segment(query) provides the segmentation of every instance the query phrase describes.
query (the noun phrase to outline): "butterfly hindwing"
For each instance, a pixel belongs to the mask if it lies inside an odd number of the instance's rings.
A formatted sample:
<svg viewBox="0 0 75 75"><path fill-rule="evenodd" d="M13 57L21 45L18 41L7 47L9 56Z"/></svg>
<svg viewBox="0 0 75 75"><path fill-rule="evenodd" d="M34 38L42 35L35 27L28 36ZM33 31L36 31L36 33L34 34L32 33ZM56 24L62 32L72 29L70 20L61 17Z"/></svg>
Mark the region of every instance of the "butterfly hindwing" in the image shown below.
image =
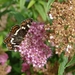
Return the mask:
<svg viewBox="0 0 75 75"><path fill-rule="evenodd" d="M7 43L7 47L9 50L13 50L14 48L13 44L9 43Z"/></svg>
<svg viewBox="0 0 75 75"><path fill-rule="evenodd" d="M9 43L11 39L9 35L8 37L5 38L4 41L5 44Z"/></svg>

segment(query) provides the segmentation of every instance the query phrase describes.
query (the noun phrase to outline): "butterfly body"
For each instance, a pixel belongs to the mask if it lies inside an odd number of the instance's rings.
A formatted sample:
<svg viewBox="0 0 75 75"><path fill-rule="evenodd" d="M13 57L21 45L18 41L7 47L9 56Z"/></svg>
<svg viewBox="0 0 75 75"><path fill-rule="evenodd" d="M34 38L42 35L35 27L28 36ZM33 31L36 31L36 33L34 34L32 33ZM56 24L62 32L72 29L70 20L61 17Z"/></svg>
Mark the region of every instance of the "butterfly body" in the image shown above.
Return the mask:
<svg viewBox="0 0 75 75"><path fill-rule="evenodd" d="M9 34L4 41L4 42L7 46L9 50L13 50L17 44L18 46L24 38L28 31L30 27L32 20L33 19L28 19L24 21L23 21L20 26L18 25L13 26Z"/></svg>

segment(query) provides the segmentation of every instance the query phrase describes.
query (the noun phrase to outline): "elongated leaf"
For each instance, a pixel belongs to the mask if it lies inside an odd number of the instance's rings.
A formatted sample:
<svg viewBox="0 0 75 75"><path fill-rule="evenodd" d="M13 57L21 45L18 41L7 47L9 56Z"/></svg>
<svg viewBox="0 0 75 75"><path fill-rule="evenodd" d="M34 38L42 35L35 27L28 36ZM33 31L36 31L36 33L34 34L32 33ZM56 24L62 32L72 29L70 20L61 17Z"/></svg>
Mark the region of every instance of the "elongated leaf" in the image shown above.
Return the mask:
<svg viewBox="0 0 75 75"><path fill-rule="evenodd" d="M31 0L30 3L29 3L27 8L29 9L31 7L35 4L36 0Z"/></svg>
<svg viewBox="0 0 75 75"><path fill-rule="evenodd" d="M34 9L32 9L33 15L35 19L36 19L38 15L37 11L36 13Z"/></svg>
<svg viewBox="0 0 75 75"><path fill-rule="evenodd" d="M40 4L35 4L35 8L40 15L45 22L46 20L46 14L43 8Z"/></svg>
<svg viewBox="0 0 75 75"><path fill-rule="evenodd" d="M21 75L27 75L25 73Z"/></svg>
<svg viewBox="0 0 75 75"><path fill-rule="evenodd" d="M17 20L19 24L25 19L23 15L21 13L17 12L13 11L15 12L10 12L13 16L14 14L15 19Z"/></svg>
<svg viewBox="0 0 75 75"><path fill-rule="evenodd" d="M58 0L58 2L62 3L64 0Z"/></svg>
<svg viewBox="0 0 75 75"><path fill-rule="evenodd" d="M63 2L67 2L67 0L58 0L58 2L62 3Z"/></svg>
<svg viewBox="0 0 75 75"><path fill-rule="evenodd" d="M67 67L72 65L75 64L75 54L70 61L66 66Z"/></svg>
<svg viewBox="0 0 75 75"><path fill-rule="evenodd" d="M46 9L47 9L46 12L48 12L51 6L51 4L56 0L48 0L47 6Z"/></svg>
<svg viewBox="0 0 75 75"><path fill-rule="evenodd" d="M0 47L2 45L3 41L3 36L0 36Z"/></svg>
<svg viewBox="0 0 75 75"><path fill-rule="evenodd" d="M63 56L62 59L63 57L63 61L60 63L58 71L58 75L63 75L64 71L66 67L65 66L68 61L68 57Z"/></svg>
<svg viewBox="0 0 75 75"><path fill-rule="evenodd" d="M13 67L14 70L18 73L22 72L21 71L21 67L20 62L18 64L14 64Z"/></svg>
<svg viewBox="0 0 75 75"><path fill-rule="evenodd" d="M23 9L24 7L24 3L25 5L26 0L20 0L20 8Z"/></svg>
<svg viewBox="0 0 75 75"><path fill-rule="evenodd" d="M0 4L3 4L7 2L8 1L8 2L12 0L1 0L0 0Z"/></svg>
<svg viewBox="0 0 75 75"><path fill-rule="evenodd" d="M39 1L39 3L42 5L46 4L47 2L40 0Z"/></svg>
<svg viewBox="0 0 75 75"><path fill-rule="evenodd" d="M12 58L17 57L15 58L20 58L20 56L19 52L12 52L12 56L11 54Z"/></svg>
<svg viewBox="0 0 75 75"><path fill-rule="evenodd" d="M46 10L47 8L46 5L47 7L47 2L45 2L41 0L39 2L44 8L46 14Z"/></svg>
<svg viewBox="0 0 75 75"><path fill-rule="evenodd" d="M72 72L72 75L75 75L75 72Z"/></svg>

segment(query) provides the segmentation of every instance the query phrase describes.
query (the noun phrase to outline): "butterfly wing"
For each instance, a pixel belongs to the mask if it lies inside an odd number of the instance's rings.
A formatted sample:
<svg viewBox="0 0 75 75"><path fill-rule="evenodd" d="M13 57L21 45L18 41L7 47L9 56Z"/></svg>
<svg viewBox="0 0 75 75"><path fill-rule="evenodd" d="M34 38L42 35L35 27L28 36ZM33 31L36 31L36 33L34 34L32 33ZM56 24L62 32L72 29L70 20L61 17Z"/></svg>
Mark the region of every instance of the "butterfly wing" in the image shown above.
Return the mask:
<svg viewBox="0 0 75 75"><path fill-rule="evenodd" d="M19 25L14 25L16 26L13 26L10 32L10 35L14 35L15 33L20 27Z"/></svg>
<svg viewBox="0 0 75 75"><path fill-rule="evenodd" d="M11 42L12 35L13 37L16 31L17 30L21 27L18 25L14 25L16 26L13 26L8 36L4 39L4 43L7 45L8 49L12 50L13 48L13 44Z"/></svg>
<svg viewBox="0 0 75 75"><path fill-rule="evenodd" d="M7 45L8 49L12 50L13 48L14 50L15 45L19 45L24 38L26 34L30 27L32 20L33 19L28 19L24 21L23 21L20 26L18 25L13 26L9 34L4 41L5 44Z"/></svg>
<svg viewBox="0 0 75 75"><path fill-rule="evenodd" d="M31 25L32 19L31 18L26 20L25 20L21 23L21 27L27 27L30 28L26 25L28 24L29 25Z"/></svg>
<svg viewBox="0 0 75 75"><path fill-rule="evenodd" d="M22 29L22 27L17 33L17 35L14 35L13 38L14 38L13 42L17 44L15 45L19 45L24 38L27 32L26 33L26 29Z"/></svg>
<svg viewBox="0 0 75 75"><path fill-rule="evenodd" d="M8 38L7 36L4 40L4 42L6 45L9 41L10 42L11 39L9 35Z"/></svg>
<svg viewBox="0 0 75 75"><path fill-rule="evenodd" d="M7 43L7 47L9 50L13 50L14 49L14 45L10 43Z"/></svg>

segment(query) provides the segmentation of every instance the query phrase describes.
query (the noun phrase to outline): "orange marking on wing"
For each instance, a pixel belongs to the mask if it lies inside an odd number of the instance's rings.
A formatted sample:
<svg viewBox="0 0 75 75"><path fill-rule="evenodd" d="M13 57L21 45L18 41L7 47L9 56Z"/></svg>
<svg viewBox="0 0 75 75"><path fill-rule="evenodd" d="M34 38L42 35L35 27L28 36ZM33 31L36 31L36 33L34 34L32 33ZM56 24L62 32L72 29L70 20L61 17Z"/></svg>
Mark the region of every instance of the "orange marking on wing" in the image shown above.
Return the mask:
<svg viewBox="0 0 75 75"><path fill-rule="evenodd" d="M32 21L32 19L27 19L26 21L27 23L31 23Z"/></svg>
<svg viewBox="0 0 75 75"><path fill-rule="evenodd" d="M21 23L21 27L26 25L27 24L26 21L24 21Z"/></svg>
<svg viewBox="0 0 75 75"><path fill-rule="evenodd" d="M10 42L11 38L9 36L4 40L4 44L5 42L6 44Z"/></svg>
<svg viewBox="0 0 75 75"><path fill-rule="evenodd" d="M13 47L11 43L8 43L7 46L9 50L13 50Z"/></svg>
<svg viewBox="0 0 75 75"><path fill-rule="evenodd" d="M32 20L33 19L26 19L28 20L24 20L21 24L21 28L23 25L25 28L25 25L29 24L27 23L31 24Z"/></svg>
<svg viewBox="0 0 75 75"><path fill-rule="evenodd" d="M10 35L15 34L15 32L21 27L18 25L14 25L16 26L13 26L10 32Z"/></svg>

